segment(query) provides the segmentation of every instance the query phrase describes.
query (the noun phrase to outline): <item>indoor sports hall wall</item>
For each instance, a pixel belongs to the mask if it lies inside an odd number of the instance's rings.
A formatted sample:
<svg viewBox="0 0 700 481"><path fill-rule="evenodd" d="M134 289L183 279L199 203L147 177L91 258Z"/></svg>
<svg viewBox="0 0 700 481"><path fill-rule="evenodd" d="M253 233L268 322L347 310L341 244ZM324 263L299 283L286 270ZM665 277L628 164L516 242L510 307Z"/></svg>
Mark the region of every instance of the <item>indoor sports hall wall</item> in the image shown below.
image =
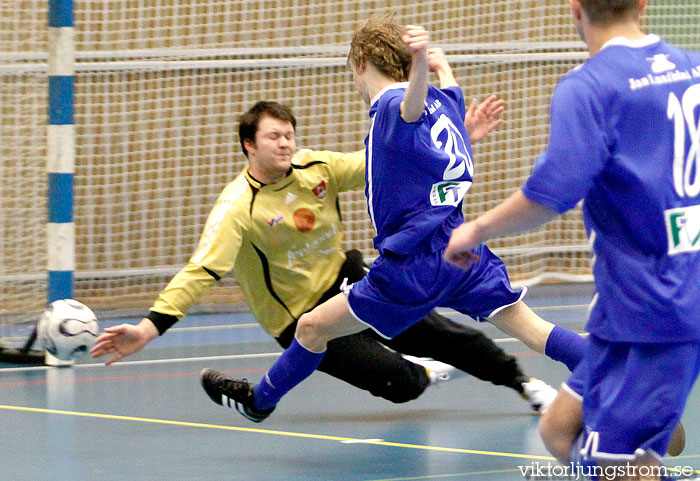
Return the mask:
<svg viewBox="0 0 700 481"><path fill-rule="evenodd" d="M445 48L467 98L496 94L506 100L505 125L475 149L476 181L465 202L465 214L471 218L502 200L523 182L547 140L549 98L558 78L587 58L570 22L568 2L538 0L393 2L300 0L276 2L257 0L75 0L76 82L75 86L76 162L75 182L76 266L75 297L98 310L131 309L144 313L162 287L192 253L209 210L219 192L245 165L236 134L238 115L260 99L276 100L292 106L298 118L299 147L348 151L360 149L368 126L365 107L354 90L345 63L352 31L373 13L393 8L405 23L419 23L430 29L434 45ZM46 207L47 1L3 0L0 4L0 190L0 321L36 316L46 302ZM497 240L491 245L505 258L514 279L527 283L544 279L585 280L590 276L586 241L578 209L534 233ZM648 27L685 47L700 49L699 6L696 1L650 1ZM371 230L362 191L343 196L347 248L356 247L372 258ZM233 279L227 279L207 297L205 305L231 307L242 300Z"/></svg>

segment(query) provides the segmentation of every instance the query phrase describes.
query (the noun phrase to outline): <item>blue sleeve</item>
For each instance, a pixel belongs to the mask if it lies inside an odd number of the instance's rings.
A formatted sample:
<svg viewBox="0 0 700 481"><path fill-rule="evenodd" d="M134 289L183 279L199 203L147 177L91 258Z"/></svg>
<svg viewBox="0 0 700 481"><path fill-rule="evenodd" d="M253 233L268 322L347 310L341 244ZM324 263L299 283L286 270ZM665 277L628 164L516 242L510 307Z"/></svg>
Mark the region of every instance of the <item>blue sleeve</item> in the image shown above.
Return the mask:
<svg viewBox="0 0 700 481"><path fill-rule="evenodd" d="M466 107L465 100L463 92L461 88L456 86L440 89L456 103L456 108L460 115L462 122L464 122L466 115Z"/></svg>
<svg viewBox="0 0 700 481"><path fill-rule="evenodd" d="M562 213L573 208L580 200L584 198L593 185L595 179L602 171L610 154L605 129L606 121L603 107L598 96L587 83L580 79L568 77L563 79L556 88L552 98L550 117L551 126L549 144L545 152L538 157L531 174L522 189L524 194L531 200Z"/></svg>
<svg viewBox="0 0 700 481"><path fill-rule="evenodd" d="M412 142L414 132L419 126L424 117L423 115L418 121L412 123L408 123L402 120L400 106L403 100L403 90L400 95L385 94L379 101L375 122L375 126L381 134L381 138L374 141L380 141L387 145L400 145L408 142Z"/></svg>

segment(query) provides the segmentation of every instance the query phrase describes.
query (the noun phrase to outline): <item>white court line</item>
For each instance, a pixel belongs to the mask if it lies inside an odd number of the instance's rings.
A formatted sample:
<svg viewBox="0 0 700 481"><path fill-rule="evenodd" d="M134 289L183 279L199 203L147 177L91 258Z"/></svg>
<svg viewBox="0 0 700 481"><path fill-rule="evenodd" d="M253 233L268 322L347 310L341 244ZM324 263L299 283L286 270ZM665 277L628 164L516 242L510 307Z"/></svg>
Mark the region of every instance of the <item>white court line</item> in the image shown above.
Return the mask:
<svg viewBox="0 0 700 481"><path fill-rule="evenodd" d="M199 362L217 360L237 360L246 359L279 357L282 352L265 353L232 355L209 356L197 357L144 360L134 361L119 361L109 367L122 366L168 364L176 363ZM29 366L31 367L7 368L0 368L0 374L5 373L18 372L45 371L51 369L63 369L66 367L44 366ZM78 369L105 367L104 363L88 363L84 364L76 364L71 367ZM501 338L492 340L497 343L521 343L520 339L512 338ZM578 333L585 337L589 333Z"/></svg>
<svg viewBox="0 0 700 481"><path fill-rule="evenodd" d="M561 305L544 306L534 307L528 304L528 306L534 311L540 311L563 310L589 309L590 303L588 304L583 304ZM437 313L443 315L456 314L461 315L459 312L449 309L436 309Z"/></svg>
<svg viewBox="0 0 700 481"><path fill-rule="evenodd" d="M498 339L492 339L494 342L499 343L514 343L518 342L522 343L522 341L518 339L514 338L502 338ZM577 333L583 337L586 337L590 334L586 332L579 332Z"/></svg>
<svg viewBox="0 0 700 481"><path fill-rule="evenodd" d="M374 443L384 442L384 439L376 438L372 438L368 439L356 439L340 441L341 443L346 444L356 444L367 443L376 444Z"/></svg>
<svg viewBox="0 0 700 481"><path fill-rule="evenodd" d="M132 361L119 361L112 365L110 367L155 364L163 364L210 361L215 360L232 360L249 359L271 357L279 357L282 352L265 353L232 355L210 356L197 357L160 359ZM0 368L0 374L9 372L34 371L43 371L51 369L65 369L65 367L43 366L33 366L31 367L7 368ZM76 364L70 367L77 369L105 367L104 363L87 363L83 364Z"/></svg>
<svg viewBox="0 0 700 481"><path fill-rule="evenodd" d="M260 353L256 354L232 355L163 359L132 361L119 361L111 366L126 366L156 364L162 364L209 361L214 360L228 360L247 359L271 357L279 357L280 353ZM248 328L255 327L262 329L257 323L248 323L238 325L202 326L179 328L172 328L168 331L188 331L231 328L244 327ZM0 373L36 371L43 371L56 368L52 366L32 366L30 367L8 368L0 368ZM590 305L562 305L560 306L550 306L531 308L534 310L550 310L588 308ZM71 367L78 369L89 368L104 367L104 363L89 363L87 364L76 364ZM510 338L503 338L493 339L494 342L503 344L521 342L520 339ZM442 314L446 314L455 313L455 311L449 310L437 311ZM579 333L585 337L588 333Z"/></svg>

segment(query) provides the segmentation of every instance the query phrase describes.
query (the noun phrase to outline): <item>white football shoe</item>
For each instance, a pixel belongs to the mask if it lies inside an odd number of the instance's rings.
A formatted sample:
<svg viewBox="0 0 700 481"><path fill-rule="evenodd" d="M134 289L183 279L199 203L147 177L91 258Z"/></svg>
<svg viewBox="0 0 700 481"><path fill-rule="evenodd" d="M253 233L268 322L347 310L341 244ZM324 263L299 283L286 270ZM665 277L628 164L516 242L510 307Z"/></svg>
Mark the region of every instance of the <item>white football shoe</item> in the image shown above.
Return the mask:
<svg viewBox="0 0 700 481"><path fill-rule="evenodd" d="M433 385L451 380L467 374L464 372L448 364L428 358L423 358L406 355L402 355L403 358L415 364L420 365L426 369L430 381L430 385Z"/></svg>
<svg viewBox="0 0 700 481"><path fill-rule="evenodd" d="M529 402L532 409L540 414L544 413L554 400L557 394L557 390L543 381L535 378L531 378L530 381L522 383L523 389L524 390L522 396L524 398Z"/></svg>

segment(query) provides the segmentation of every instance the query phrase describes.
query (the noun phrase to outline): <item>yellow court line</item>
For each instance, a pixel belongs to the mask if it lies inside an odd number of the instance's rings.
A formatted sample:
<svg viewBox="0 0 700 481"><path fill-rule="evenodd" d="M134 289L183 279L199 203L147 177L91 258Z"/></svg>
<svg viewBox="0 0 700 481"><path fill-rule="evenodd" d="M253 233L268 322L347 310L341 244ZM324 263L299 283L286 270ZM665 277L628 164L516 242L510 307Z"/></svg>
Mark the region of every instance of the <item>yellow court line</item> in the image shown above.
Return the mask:
<svg viewBox="0 0 700 481"><path fill-rule="evenodd" d="M683 459L700 458L700 454L695 454L697 455L682 455L666 458L669 459Z"/></svg>
<svg viewBox="0 0 700 481"><path fill-rule="evenodd" d="M303 438L346 442L350 441L356 443L425 450L466 454L477 454L491 456L532 459L554 460L554 457L511 453L506 453L474 450L410 444L399 443L383 441L367 440L335 436L281 431L218 425L137 417L80 412L18 406L0 405L0 409L14 411L64 415L116 420L181 426L265 434Z"/></svg>

